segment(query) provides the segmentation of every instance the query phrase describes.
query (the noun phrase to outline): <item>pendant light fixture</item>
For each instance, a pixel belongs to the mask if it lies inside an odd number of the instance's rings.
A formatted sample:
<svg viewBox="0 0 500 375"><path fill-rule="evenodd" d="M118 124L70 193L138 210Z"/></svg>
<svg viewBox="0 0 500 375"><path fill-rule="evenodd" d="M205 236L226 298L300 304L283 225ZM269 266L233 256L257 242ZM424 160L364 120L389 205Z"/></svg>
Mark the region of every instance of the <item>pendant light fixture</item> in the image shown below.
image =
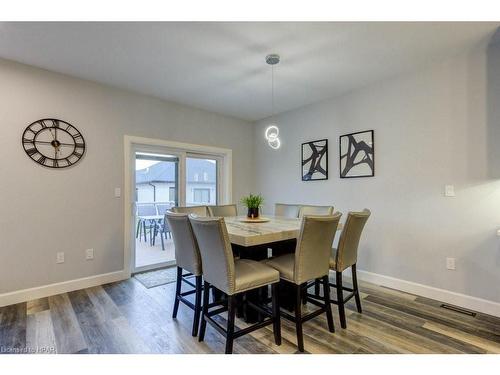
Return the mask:
<svg viewBox="0 0 500 375"><path fill-rule="evenodd" d="M281 144L279 137L279 129L277 125L274 121L274 66L280 62L280 56L276 54L271 54L266 56L265 60L267 64L271 66L271 105L272 109L271 118L271 122L265 131L265 137L268 142L269 146L274 149L279 149Z"/></svg>

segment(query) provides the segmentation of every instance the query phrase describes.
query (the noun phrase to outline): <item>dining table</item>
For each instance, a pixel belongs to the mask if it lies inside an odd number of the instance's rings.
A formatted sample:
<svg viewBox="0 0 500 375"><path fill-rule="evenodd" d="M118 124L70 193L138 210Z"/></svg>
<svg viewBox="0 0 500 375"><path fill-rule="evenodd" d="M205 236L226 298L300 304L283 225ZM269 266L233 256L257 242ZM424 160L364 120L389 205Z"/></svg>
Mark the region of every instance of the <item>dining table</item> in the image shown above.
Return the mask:
<svg viewBox="0 0 500 375"><path fill-rule="evenodd" d="M269 215L261 217L255 220L251 220L245 216L233 216L224 218L228 234L235 256L244 259L250 259L258 261L264 260L271 256L278 256L287 253L294 252L300 232L302 219ZM293 289L287 283L282 281L280 284L280 303L282 307L292 310L294 305L294 298ZM246 321L251 322L257 320L257 314L240 304L239 315L244 317ZM246 298L255 302L259 302L262 297L262 290L248 292ZM342 223L339 223L337 230L342 230Z"/></svg>

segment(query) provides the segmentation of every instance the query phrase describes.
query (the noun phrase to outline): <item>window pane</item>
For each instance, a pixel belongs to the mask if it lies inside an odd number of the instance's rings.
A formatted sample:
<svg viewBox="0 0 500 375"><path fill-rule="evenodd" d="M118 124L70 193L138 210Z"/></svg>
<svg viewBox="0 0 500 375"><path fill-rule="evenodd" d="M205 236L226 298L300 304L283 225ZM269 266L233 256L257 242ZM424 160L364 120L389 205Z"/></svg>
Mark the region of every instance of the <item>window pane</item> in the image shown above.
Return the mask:
<svg viewBox="0 0 500 375"><path fill-rule="evenodd" d="M136 156L136 202L141 203L163 203L173 205L177 203L177 187L178 159L172 156L155 154L137 153Z"/></svg>
<svg viewBox="0 0 500 375"><path fill-rule="evenodd" d="M188 157L186 160L186 203L188 206L197 205L217 205L217 161L213 159L196 158Z"/></svg>

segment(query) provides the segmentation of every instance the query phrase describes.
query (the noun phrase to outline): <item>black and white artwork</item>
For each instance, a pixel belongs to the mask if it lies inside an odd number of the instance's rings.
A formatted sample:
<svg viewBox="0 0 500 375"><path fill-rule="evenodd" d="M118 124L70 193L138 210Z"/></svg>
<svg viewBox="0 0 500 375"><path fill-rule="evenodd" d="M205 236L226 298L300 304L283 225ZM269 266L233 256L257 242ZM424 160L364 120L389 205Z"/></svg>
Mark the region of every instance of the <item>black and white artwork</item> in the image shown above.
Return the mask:
<svg viewBox="0 0 500 375"><path fill-rule="evenodd" d="M324 180L328 179L328 139L323 139L321 140L313 141L302 144L302 181L320 180Z"/></svg>
<svg viewBox="0 0 500 375"><path fill-rule="evenodd" d="M374 130L369 130L367 131L358 132L340 136L340 177L343 178L368 177L374 176L375 167L374 162Z"/></svg>

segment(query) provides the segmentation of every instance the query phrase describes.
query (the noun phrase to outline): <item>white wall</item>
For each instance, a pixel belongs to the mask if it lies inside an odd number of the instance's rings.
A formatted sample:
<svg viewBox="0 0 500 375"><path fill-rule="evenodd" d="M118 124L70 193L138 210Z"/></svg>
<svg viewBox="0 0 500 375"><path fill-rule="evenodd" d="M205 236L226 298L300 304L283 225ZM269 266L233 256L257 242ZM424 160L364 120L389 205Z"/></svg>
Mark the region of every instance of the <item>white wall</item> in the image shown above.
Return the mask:
<svg viewBox="0 0 500 375"><path fill-rule="evenodd" d="M114 198L114 187L124 187L124 163L123 138L124 134L223 147L239 151L233 153L233 195L235 199L253 190L253 160L253 125L243 121L76 79L15 63L0 60L0 180L0 294L16 290L121 270L123 266L123 198ZM72 123L83 133L88 146L86 156L75 166L66 170L53 170L41 167L28 158L21 145L21 136L24 128L32 122L43 117L56 117ZM84 261L84 250L88 248L95 248L94 261ZM59 251L66 252L66 263L55 264L55 254Z"/></svg>
<svg viewBox="0 0 500 375"><path fill-rule="evenodd" d="M490 158L491 153L500 149L500 136L494 140L489 136L498 132L498 113L500 85L500 54L491 49L487 55L483 47L419 72L385 81L340 97L288 112L276 117L283 146L276 152L267 146L263 133L269 121L260 121L255 126L255 151L257 178L257 190L265 196L268 213L276 202L295 203L332 204L343 213L368 207L372 213L361 243L358 267L364 270L494 301L500 302L500 240L495 234L500 225L500 179L490 177L499 164L500 159ZM375 152L376 174L375 178L339 179L338 137L342 134L369 129L375 129ZM301 182L300 149L301 142L329 138L329 181ZM446 198L443 194L445 184L455 184L456 198ZM446 271L445 260L448 256L457 258L456 271ZM496 89L490 88L496 79ZM487 60L496 55L496 61Z"/></svg>

